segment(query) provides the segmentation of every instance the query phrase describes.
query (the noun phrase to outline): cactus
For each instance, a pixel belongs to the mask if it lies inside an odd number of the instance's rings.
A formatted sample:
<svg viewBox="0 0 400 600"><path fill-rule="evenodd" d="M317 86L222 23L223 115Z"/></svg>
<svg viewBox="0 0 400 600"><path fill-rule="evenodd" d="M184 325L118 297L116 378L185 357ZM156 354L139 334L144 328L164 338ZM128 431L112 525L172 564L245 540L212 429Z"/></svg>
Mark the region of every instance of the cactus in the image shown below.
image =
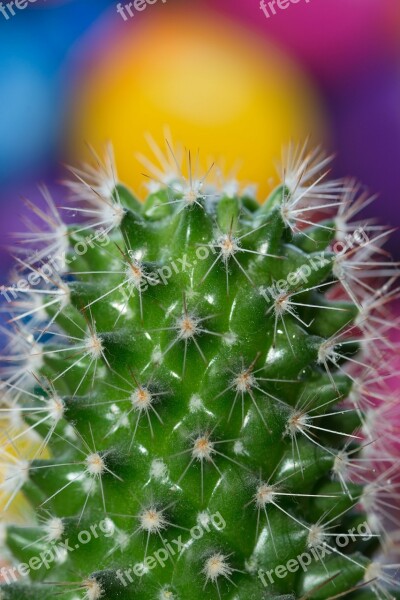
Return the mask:
<svg viewBox="0 0 400 600"><path fill-rule="evenodd" d="M73 197L67 210L80 219L66 226L46 189L44 208L35 207L31 231L18 235L17 283L3 288L12 320L2 361L2 435L0 461L3 478L0 489L5 510L22 493L36 513L32 523L2 525L10 566L2 569L1 599L170 600L279 600L344 598L387 599L400 597L394 575L396 567L381 556L390 550L399 493L394 477L397 464L386 454L384 436L375 439L370 417L376 399L390 403L386 376L380 370L389 351L387 304L399 294L394 285L397 269L381 248L389 232L368 220L351 221L371 198L353 181L326 181L327 156L291 146L284 158L280 183L263 204L257 203L253 189L223 178L213 165L200 177L191 155L179 152L168 142L165 155L156 149L160 166L143 159L148 173L149 195L143 204L117 179L112 154L74 171L75 180L67 182ZM26 457L18 450L21 439L36 443L33 455ZM376 448L385 468L377 475L370 448Z"/></svg>

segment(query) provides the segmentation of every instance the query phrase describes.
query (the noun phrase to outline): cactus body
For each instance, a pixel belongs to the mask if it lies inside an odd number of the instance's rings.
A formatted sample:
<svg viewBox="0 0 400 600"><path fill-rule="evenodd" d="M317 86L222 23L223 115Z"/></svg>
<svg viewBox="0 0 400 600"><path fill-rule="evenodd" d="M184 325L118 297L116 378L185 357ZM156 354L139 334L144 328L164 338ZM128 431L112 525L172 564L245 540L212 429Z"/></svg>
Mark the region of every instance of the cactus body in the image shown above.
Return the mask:
<svg viewBox="0 0 400 600"><path fill-rule="evenodd" d="M23 273L37 273L46 262L51 241L53 251L67 247L66 271L44 275L42 282L21 290L11 309L17 328L11 331L7 366L3 368L3 418L14 419L5 437L41 436L40 449L28 460L3 449L2 458L8 472L2 494L24 493L36 511L37 521L26 526L8 525L4 536L14 563L29 565L17 582L9 574L0 594L6 600L50 599L123 600L248 600L351 597L357 598L395 598L393 573L374 558L386 531L386 506L396 492L389 458L383 476L376 478L364 449L373 438L364 418L370 407L368 385L388 350L382 344L387 328L380 314L392 295L385 278L396 270L379 253L382 231L347 222L366 201L351 182L323 182L318 173L327 163L316 154L290 153L284 180L260 206L249 191L240 192L231 185L216 187L192 173L190 154L187 179L170 159L170 171L157 178L144 205L114 178L111 159L100 174L90 170L69 187L84 201L76 210L87 221L65 228L48 198L48 208L39 215L46 223L48 236L34 238L40 248L34 259L19 259Z"/></svg>

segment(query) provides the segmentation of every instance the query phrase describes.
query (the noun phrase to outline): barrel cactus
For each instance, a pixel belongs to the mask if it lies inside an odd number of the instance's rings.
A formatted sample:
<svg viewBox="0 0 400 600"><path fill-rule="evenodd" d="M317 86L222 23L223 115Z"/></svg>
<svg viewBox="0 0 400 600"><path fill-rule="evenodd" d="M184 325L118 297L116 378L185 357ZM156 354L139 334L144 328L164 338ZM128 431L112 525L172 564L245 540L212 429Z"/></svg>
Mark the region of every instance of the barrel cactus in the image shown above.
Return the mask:
<svg viewBox="0 0 400 600"><path fill-rule="evenodd" d="M111 151L76 170L67 185L73 197L67 207L57 209L45 189L43 208L34 207L30 231L17 236L15 281L1 290L11 316L2 360L2 388L0 467L3 515L20 496L28 500L34 515L27 523L3 522L2 534L8 566L2 568L1 600L81 600L293 600L303 598L399 598L395 564L385 557L394 547L398 489L395 463L385 452L384 433L376 437L371 416L376 399L389 405L388 377L380 370L393 346L388 341L388 302L396 297L397 268L382 248L389 231L357 215L370 198L354 181L327 181L328 158L316 151L290 147L280 170L281 182L262 205L256 201L254 189L225 178L214 164L199 175L198 158L167 143L165 153L153 146L158 165L143 158L149 197L142 203L118 180ZM29 457L20 450L19 441L28 439L37 445ZM369 453L372 447L384 467L378 471ZM68 210L73 224L64 224L61 211ZM380 432L386 426L381 412Z"/></svg>

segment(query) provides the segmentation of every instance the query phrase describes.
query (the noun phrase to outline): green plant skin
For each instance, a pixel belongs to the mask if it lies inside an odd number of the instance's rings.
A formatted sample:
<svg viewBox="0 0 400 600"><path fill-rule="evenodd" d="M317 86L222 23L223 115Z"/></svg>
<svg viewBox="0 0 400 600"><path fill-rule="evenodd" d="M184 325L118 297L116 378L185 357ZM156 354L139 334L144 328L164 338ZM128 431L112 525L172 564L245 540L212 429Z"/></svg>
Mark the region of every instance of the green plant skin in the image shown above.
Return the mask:
<svg viewBox="0 0 400 600"><path fill-rule="evenodd" d="M281 186L261 207L247 197L221 197L217 204L205 201L182 210L168 203L170 196L163 190L149 196L143 206L120 184L117 191L126 211L107 248L96 247L74 261L74 272L79 272L69 284L72 302L55 321L68 335L80 337L90 321L102 341L106 361L100 357L96 370L86 357L54 383L66 411L48 445L53 458L33 460L24 491L41 516L44 508L64 523L63 539L80 546L49 568L30 572L33 581L2 586L2 600L54 600L62 590L62 599L92 598L86 588L76 592L56 584L94 578L101 586L103 600L207 600L326 599L338 595L368 600L376 596L367 590L345 592L362 581L371 549L360 541L350 547L352 562L339 553L311 566L305 574L300 569L264 588L256 570L268 571L307 551L308 528L326 515L337 516L335 531L342 532L361 514L332 478L333 454L344 446L344 437L317 431L317 444L297 434L295 451L286 427L294 408L306 397L313 415L338 414L315 421L322 427L352 433L360 423L357 416L342 413L338 405L350 392L351 380L334 367L330 378L318 361L318 351L323 341L353 322L359 311L351 302L326 300L327 282L333 281L330 245L335 232L315 227L292 236L280 214ZM148 287L140 299L136 291L122 314L120 290L94 301L124 280L117 265L127 251L145 253L145 271L150 278L161 267L186 256L190 267L171 275L167 283ZM138 530L138 513L151 504L165 510L168 524L161 532L166 544L181 536L187 544L178 556L123 585L116 574L153 555L163 546L159 535ZM275 313L260 292L322 255L327 263L313 271L307 282L300 280L295 287L298 301L315 307L298 307L297 312L309 329L287 313L274 338ZM223 233L237 232L247 250L272 254L279 258L238 252L241 269L233 260L229 264L229 294L224 264L221 260L208 272L217 255L199 261L197 248L215 241L216 224ZM48 548L40 522L31 527L8 526L7 543L16 561L27 562ZM99 482L89 498L81 483L66 485L83 470L82 457L86 444L101 454L109 471L101 475L106 514ZM137 381L159 392L155 406L160 419L150 411L151 429L146 414L142 414L134 437L137 413L131 411L125 426L117 426L121 413L132 408L129 396ZM185 356L185 340L173 342L178 332L171 329L186 307L189 314L205 319L203 327L213 333L195 336L205 362L191 339ZM124 549L116 547L116 538L101 536L85 545L78 543L78 533L107 517L129 538ZM258 518L254 497L260 480L276 483L284 479L285 496L278 497L279 507L268 505L268 523L263 510ZM232 387L233 376L251 365L258 377L283 380L278 382L261 381L243 400ZM191 443L199 435L208 433L221 454L213 454L214 463L195 460L189 468ZM227 579L219 577L217 586L203 574L205 560L213 553L223 553L233 570ZM226 525L222 530L212 525L199 540L190 540L189 532L203 511L221 515ZM46 355L41 375L52 380L76 360L63 353ZM165 476L158 480L150 473L155 460L166 464ZM79 435L71 442L65 438L65 425L71 424ZM63 348L56 336L46 342L46 349ZM153 363L154 350L167 351L161 363ZM194 410L192 396L200 396L202 404ZM71 228L72 242L84 236ZM78 394L73 392L88 368ZM343 311L323 310L323 306L339 307ZM112 274L83 274L107 270ZM235 443L240 441L242 452L235 451ZM307 498L288 494L316 494ZM46 436L46 424L37 430ZM360 495L363 490L354 485L354 493Z"/></svg>

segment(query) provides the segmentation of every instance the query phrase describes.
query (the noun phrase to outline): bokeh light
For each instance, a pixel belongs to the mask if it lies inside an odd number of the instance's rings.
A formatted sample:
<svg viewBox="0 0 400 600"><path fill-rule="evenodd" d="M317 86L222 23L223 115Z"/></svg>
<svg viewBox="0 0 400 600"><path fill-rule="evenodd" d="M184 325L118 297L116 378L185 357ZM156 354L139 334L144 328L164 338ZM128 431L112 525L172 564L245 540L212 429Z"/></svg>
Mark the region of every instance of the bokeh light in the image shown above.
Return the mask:
<svg viewBox="0 0 400 600"><path fill-rule="evenodd" d="M120 177L132 186L143 197L144 191L142 168L134 159L135 153L149 154L144 134L149 132L159 144L163 144L164 127L169 126L173 137L204 157L223 158L228 170L239 161L243 165L239 176L247 182L260 182L260 200L270 188L269 179L275 175L272 165L280 157L282 146L292 140L299 141L309 137L314 143L327 141L322 104L311 81L292 60L275 46L228 20L196 9L177 8L168 12L164 10L154 11L141 22L121 24L107 33L107 45L98 48L99 35L93 42L98 46L93 60L86 63L79 80L79 91L71 118L72 140L71 157L83 156L82 143L86 140L98 148L108 140L113 142Z"/></svg>

